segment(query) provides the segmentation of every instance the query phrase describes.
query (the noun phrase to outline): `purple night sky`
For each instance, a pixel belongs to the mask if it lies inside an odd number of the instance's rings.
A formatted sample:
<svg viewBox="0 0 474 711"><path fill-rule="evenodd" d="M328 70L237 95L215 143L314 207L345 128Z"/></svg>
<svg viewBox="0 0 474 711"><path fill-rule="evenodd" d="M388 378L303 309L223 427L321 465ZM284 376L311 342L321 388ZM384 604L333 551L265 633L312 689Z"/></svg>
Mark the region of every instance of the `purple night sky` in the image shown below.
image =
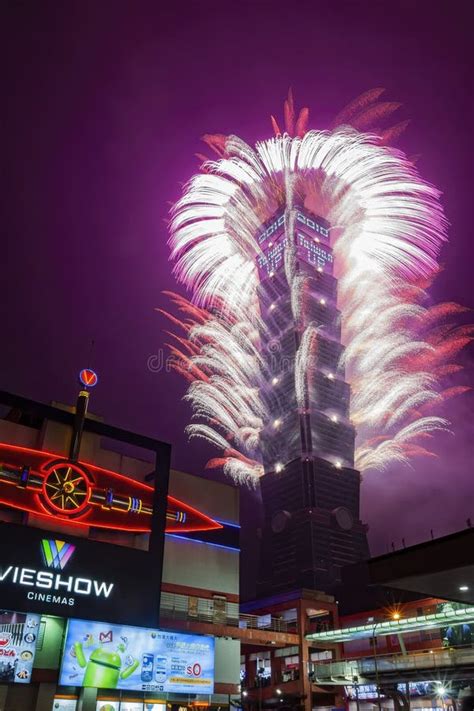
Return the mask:
<svg viewBox="0 0 474 711"><path fill-rule="evenodd" d="M432 291L433 300L453 300L472 307L472 158L473 154L472 47L469 1L393 0L285 2L261 0L154 2L10 2L6 20L6 122L3 128L7 166L4 175L3 330L1 381L2 388L40 400L74 401L77 371L90 363L101 377L90 409L113 423L172 442L175 466L199 474L212 451L198 442L188 444L182 431L189 418L189 406L181 401L186 385L177 375L152 368L164 348L166 321L153 308L167 305L162 289L177 289L168 263L167 224L168 208L199 164L193 154L204 149L198 138L206 132L237 133L250 142L270 136L270 112L279 115L290 84L297 104L311 107L310 127L323 127L348 101L369 88L385 86L387 99L403 103L398 119L413 119L399 145L410 155L419 154L420 173L443 191L451 241L442 254L444 269ZM437 459L415 460L413 468L366 475L363 487L363 518L370 523L372 552L384 552L392 541L412 542L464 527L472 511L473 397L470 393L448 405L454 433L436 436ZM472 352L463 354L467 369L461 381L474 381ZM91 339L96 345L89 360Z"/></svg>

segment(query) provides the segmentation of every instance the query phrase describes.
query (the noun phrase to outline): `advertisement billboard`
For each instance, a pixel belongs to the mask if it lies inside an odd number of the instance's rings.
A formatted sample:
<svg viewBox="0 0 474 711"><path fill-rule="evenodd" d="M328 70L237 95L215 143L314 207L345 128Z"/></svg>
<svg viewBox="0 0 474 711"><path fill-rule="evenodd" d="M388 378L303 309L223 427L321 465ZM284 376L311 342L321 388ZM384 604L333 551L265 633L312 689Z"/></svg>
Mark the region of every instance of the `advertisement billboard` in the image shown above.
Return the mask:
<svg viewBox="0 0 474 711"><path fill-rule="evenodd" d="M66 617L70 616L106 620L119 623L125 621L135 624L157 624L157 608L159 577L151 576L150 554L144 551L52 532L30 527L8 523L0 525L0 597L3 607ZM9 527L2 534L1 525Z"/></svg>
<svg viewBox="0 0 474 711"><path fill-rule="evenodd" d="M204 694L212 694L214 687L214 637L185 634L155 629L113 625L106 623L72 619L68 624L59 681L60 685L93 687L101 689L112 689Z"/></svg>
<svg viewBox="0 0 474 711"><path fill-rule="evenodd" d="M0 683L30 683L40 622L40 616L33 614L24 614L16 612L1 611L0 616Z"/></svg>

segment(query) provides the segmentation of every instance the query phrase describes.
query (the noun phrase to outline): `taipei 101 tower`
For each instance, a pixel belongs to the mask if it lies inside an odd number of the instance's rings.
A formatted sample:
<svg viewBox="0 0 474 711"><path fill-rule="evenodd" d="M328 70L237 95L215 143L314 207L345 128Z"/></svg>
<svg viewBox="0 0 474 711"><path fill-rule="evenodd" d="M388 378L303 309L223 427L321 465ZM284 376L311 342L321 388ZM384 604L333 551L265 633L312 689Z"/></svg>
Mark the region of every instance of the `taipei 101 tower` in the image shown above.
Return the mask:
<svg viewBox="0 0 474 711"><path fill-rule="evenodd" d="M351 102L325 130L308 130L308 108L296 113L291 93L285 103L283 128L271 117L275 136L252 146L236 136L211 135L203 137L218 159L203 158L200 172L192 177L172 211L169 240L176 278L190 291L191 299L171 293L177 313L168 317L181 331L174 334L172 366L189 381L186 397L194 413L186 432L213 445L219 452L206 466L221 470L241 486L260 487L263 511L258 590L260 596L304 588L331 592L340 584L342 567L368 558L367 530L359 515L361 473L404 465L416 457L428 454L427 445L448 423L438 412L445 391L454 392L441 379L460 369L453 359L466 340L461 329L452 323L457 307L447 304L431 308L422 285L430 284L439 269L437 258L446 237L446 223L436 188L422 180L411 160L388 145L399 136L408 122L380 128L399 104L379 100L384 89L372 89Z"/></svg>
<svg viewBox="0 0 474 711"><path fill-rule="evenodd" d="M260 307L267 325L263 348L271 375L268 395L270 419L262 435L262 446L264 473L260 480L264 512L259 591L262 595L299 587L328 591L340 581L340 567L369 557L366 528L359 518L359 498L360 474L353 468L355 431L349 419L350 387L344 380L344 368L340 365L343 348L340 339L340 314L337 308L337 282L333 275L333 253L329 243L330 224L324 219L296 206L290 217L282 210L263 226L257 238L263 252L258 261ZM284 265L286 250L291 250L295 275L305 282L306 306L294 315L291 290ZM303 383L295 383L295 366L302 339L309 324L313 324L310 365L302 375ZM297 385L302 391L298 402Z"/></svg>

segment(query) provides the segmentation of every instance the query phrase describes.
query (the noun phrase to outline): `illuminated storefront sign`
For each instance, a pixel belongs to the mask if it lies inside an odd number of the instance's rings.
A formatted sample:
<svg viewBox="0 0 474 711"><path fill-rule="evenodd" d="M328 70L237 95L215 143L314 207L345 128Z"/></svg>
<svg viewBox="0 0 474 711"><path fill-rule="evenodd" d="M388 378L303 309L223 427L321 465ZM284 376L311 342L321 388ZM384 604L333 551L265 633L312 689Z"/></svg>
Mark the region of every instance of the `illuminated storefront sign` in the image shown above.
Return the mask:
<svg viewBox="0 0 474 711"><path fill-rule="evenodd" d="M59 684L66 686L81 686L108 689L132 690L136 691L211 694L214 688L214 638L200 635L192 635L152 629L113 625L74 619L69 621L63 655Z"/></svg>
<svg viewBox="0 0 474 711"><path fill-rule="evenodd" d="M45 536L45 532L35 528L7 523L0 526L0 600L5 608L19 608L24 611L62 616L78 615L93 619L99 618L121 623L125 621L145 625L156 608L158 578L154 580L148 552L131 548L74 537L59 535Z"/></svg>
<svg viewBox="0 0 474 711"><path fill-rule="evenodd" d="M0 583L9 582L37 590L48 590L54 592L47 595L30 590L26 594L28 601L37 599L56 602L65 605L75 605L75 598L66 596L71 594L87 596L91 595L108 597L113 590L114 584L87 578L70 576L11 565L0 571ZM42 551L46 548L51 552L51 547L66 554L60 559L57 551L54 558L45 560L45 566L63 569L75 548L72 544L68 544L64 541L43 539L41 543Z"/></svg>
<svg viewBox="0 0 474 711"><path fill-rule="evenodd" d="M40 622L40 616L33 614L24 614L17 612L3 611L0 615L0 683L30 683Z"/></svg>

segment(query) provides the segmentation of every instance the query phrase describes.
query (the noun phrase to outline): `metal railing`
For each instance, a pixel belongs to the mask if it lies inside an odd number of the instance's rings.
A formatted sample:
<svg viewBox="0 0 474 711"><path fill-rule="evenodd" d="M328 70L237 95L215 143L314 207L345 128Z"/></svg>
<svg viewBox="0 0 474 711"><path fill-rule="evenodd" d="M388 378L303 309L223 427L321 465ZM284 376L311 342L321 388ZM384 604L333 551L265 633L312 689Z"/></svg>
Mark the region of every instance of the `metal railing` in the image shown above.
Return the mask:
<svg viewBox="0 0 474 711"><path fill-rule="evenodd" d="M226 600L222 603L211 598L200 598L176 593L162 592L161 596L160 615L162 619L186 620L232 626L245 629L262 629L279 632L284 632L288 631L288 625L283 619L271 617L267 619L264 624L262 617L246 614L240 614L238 603L231 602Z"/></svg>
<svg viewBox="0 0 474 711"><path fill-rule="evenodd" d="M426 650L414 653L390 655L377 655L377 660L373 657L323 663L314 665L312 669L315 682L329 684L333 683L346 684L356 677L360 680L369 679L377 673L381 675L421 671L436 670L460 666L474 666L474 647L465 647L467 648Z"/></svg>
<svg viewBox="0 0 474 711"><path fill-rule="evenodd" d="M336 643L373 637L375 625L377 628L377 636L384 636L392 634L404 634L408 632L414 632L433 629L450 625L469 624L474 622L474 605L464 608L452 608L430 614L415 616L417 617L391 619L363 625L346 627L308 634L307 639L319 644L326 642Z"/></svg>

